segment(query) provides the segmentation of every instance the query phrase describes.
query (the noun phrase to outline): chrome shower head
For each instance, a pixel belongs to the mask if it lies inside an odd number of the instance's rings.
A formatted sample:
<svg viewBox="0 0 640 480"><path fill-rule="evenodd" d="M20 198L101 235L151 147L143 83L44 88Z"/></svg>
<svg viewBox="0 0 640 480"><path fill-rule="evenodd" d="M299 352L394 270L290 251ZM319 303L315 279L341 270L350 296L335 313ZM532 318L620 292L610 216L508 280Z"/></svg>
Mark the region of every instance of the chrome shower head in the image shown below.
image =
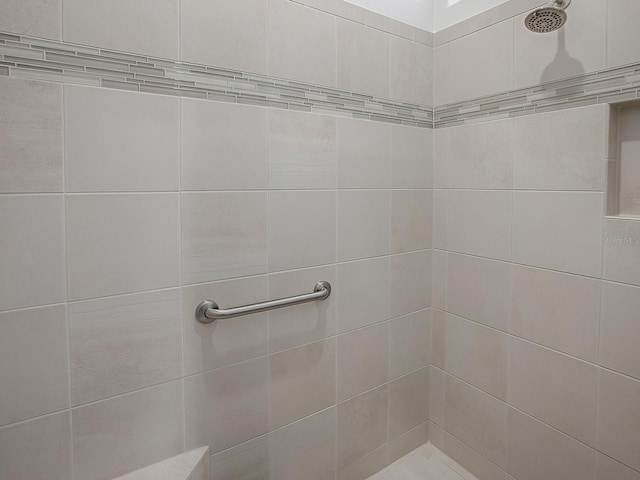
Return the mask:
<svg viewBox="0 0 640 480"><path fill-rule="evenodd" d="M565 10L569 5L572 0L552 0L549 4L544 7L537 9L528 15L525 20L525 26L531 31L537 33L547 33L555 31L562 27L567 22L567 15Z"/></svg>

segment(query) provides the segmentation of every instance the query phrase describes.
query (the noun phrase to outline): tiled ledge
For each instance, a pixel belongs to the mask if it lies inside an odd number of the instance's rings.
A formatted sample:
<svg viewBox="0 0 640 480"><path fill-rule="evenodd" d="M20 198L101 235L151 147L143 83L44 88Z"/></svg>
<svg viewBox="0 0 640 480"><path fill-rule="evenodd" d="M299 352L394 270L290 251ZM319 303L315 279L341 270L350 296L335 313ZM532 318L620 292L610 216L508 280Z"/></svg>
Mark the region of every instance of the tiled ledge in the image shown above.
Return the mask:
<svg viewBox="0 0 640 480"><path fill-rule="evenodd" d="M169 60L24 36L0 33L0 75L23 78L176 96L285 109L349 117L417 127L433 128L433 107L412 104L300 82L216 67Z"/></svg>

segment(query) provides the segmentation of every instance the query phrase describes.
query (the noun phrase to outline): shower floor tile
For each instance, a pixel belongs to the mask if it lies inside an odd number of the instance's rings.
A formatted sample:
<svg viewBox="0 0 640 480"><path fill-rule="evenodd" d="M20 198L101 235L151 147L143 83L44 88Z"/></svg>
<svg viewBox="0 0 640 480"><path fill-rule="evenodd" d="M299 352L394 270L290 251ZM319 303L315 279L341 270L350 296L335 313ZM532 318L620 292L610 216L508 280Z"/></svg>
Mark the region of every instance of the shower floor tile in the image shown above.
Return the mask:
<svg viewBox="0 0 640 480"><path fill-rule="evenodd" d="M479 480L468 472L462 467L431 444L427 443L401 458L381 471L370 477L368 480Z"/></svg>

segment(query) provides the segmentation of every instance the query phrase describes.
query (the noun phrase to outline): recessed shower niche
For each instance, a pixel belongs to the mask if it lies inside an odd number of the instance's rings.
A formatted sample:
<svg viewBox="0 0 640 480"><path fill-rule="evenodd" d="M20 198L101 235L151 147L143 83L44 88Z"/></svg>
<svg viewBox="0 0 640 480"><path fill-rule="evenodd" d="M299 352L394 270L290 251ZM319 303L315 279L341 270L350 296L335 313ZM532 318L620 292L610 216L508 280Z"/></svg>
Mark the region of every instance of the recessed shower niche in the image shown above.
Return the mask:
<svg viewBox="0 0 640 480"><path fill-rule="evenodd" d="M608 215L635 218L640 219L640 101L611 106L609 172L608 179L608 204L607 211Z"/></svg>

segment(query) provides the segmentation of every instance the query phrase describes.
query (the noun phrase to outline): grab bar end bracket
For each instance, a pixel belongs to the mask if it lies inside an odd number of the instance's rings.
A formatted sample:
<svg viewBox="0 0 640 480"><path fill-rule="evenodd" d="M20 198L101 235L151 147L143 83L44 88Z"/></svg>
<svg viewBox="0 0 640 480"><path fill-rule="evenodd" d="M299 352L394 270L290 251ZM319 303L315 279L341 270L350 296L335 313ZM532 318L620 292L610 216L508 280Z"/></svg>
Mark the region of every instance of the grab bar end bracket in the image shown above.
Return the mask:
<svg viewBox="0 0 640 480"><path fill-rule="evenodd" d="M219 307L217 303L211 300L207 300L200 303L196 310L196 317L199 322L205 324L209 324L215 321L215 319L207 317L206 312L210 309L218 309Z"/></svg>
<svg viewBox="0 0 640 480"><path fill-rule="evenodd" d="M325 281L321 281L315 284L314 292L318 292L323 290L327 290L326 296L323 298L327 298L330 296L331 292L331 286L329 282Z"/></svg>

